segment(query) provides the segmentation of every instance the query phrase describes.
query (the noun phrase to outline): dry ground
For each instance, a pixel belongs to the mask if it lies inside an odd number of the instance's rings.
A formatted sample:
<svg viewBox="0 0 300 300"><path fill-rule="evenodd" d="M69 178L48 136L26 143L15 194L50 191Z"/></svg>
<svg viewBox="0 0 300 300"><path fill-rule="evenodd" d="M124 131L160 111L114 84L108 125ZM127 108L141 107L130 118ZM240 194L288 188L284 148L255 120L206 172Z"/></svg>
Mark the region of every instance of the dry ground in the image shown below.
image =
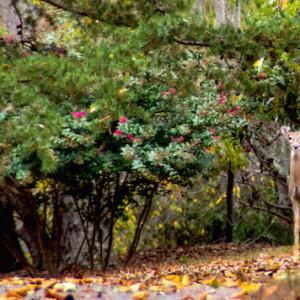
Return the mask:
<svg viewBox="0 0 300 300"><path fill-rule="evenodd" d="M0 285L0 299L45 299L49 298L56 299L114 299L127 300L131 299L166 300L176 299L180 300L227 299L288 299L300 299L300 279L297 275L300 271L300 260L292 256L291 247L276 247L262 244L232 243L190 247L165 250L155 250L138 253L129 267L111 270L104 274L98 273L92 275L85 270L75 273L64 274L61 279L31 278L26 276L25 272L20 272L3 275Z"/></svg>

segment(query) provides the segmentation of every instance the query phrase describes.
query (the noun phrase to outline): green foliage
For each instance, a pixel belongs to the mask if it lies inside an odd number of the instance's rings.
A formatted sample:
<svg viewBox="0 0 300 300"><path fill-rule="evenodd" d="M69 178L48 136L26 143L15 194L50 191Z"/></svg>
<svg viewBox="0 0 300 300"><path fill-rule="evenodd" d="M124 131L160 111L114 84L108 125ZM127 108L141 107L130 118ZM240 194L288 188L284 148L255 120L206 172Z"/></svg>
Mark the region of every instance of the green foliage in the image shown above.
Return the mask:
<svg viewBox="0 0 300 300"><path fill-rule="evenodd" d="M283 120L292 108L291 120L297 120L299 85L299 19L290 14L282 14L260 21L256 18L246 20L243 30L224 25L218 29L190 11L190 1L172 0L161 3L150 1L108 1L96 6L94 1L66 1L56 24L58 29L53 33L49 30L42 33L42 38L34 39L31 49L6 37L1 40L0 71L0 174L2 181L12 178L19 184L19 189L31 193L41 218L55 232L55 217L49 222L49 217L41 211L48 211L55 216L60 201L53 196L57 190L64 195L71 195L84 226L94 225L91 241L90 250L94 247L97 231L101 242L109 240L107 255L101 262L107 268L113 237L113 228L130 232L129 237L134 237L132 226L122 229L122 220L138 218L129 210L146 207L147 199L153 199L157 187L168 184L185 184L198 173L208 175L211 171L231 168L234 172L243 168L246 162L243 140L249 124L256 124L262 118ZM182 226L183 244L190 232L206 227L187 211L193 209L194 202L183 200L186 210L184 217L191 221L183 221L169 227L170 231ZM48 191L42 197L34 192L40 181L45 179L52 181ZM45 1L32 7L44 9L48 20L58 11ZM184 211L183 207L174 204L176 218ZM104 230L108 230L108 238L102 237ZM119 246L128 248L128 242ZM44 234L52 234L50 229Z"/></svg>

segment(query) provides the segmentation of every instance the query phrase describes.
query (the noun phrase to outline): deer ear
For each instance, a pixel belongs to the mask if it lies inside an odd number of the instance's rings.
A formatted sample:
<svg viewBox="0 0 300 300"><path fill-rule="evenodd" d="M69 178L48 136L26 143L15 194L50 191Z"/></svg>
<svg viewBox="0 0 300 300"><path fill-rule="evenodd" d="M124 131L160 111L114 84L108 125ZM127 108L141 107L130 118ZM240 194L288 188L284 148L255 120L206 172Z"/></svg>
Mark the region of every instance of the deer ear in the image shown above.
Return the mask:
<svg viewBox="0 0 300 300"><path fill-rule="evenodd" d="M281 126L280 129L281 133L283 136L287 136L288 132L289 134L290 128L290 127L285 126Z"/></svg>

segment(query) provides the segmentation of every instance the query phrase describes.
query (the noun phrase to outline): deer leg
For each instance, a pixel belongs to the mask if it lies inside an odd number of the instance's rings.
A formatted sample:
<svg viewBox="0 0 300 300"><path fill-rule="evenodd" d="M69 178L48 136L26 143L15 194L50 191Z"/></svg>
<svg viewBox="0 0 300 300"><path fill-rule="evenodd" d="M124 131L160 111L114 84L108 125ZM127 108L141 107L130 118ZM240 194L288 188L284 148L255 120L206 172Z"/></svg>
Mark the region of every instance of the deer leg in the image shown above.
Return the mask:
<svg viewBox="0 0 300 300"><path fill-rule="evenodd" d="M294 222L294 254L298 254L299 246L299 207L300 209L298 200L293 200L293 204Z"/></svg>

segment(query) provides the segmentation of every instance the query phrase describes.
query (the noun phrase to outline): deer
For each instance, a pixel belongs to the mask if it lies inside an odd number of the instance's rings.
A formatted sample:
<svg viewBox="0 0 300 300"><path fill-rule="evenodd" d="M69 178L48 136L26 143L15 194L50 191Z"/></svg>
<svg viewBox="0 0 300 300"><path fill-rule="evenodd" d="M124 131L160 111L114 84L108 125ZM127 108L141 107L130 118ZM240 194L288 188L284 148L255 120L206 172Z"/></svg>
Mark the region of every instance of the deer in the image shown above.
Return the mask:
<svg viewBox="0 0 300 300"><path fill-rule="evenodd" d="M281 126L280 130L282 135L288 139L290 151L290 171L288 189L292 204L294 220L294 255L298 256L299 246L299 224L300 202L300 131L296 132L291 132L289 127L285 126Z"/></svg>

